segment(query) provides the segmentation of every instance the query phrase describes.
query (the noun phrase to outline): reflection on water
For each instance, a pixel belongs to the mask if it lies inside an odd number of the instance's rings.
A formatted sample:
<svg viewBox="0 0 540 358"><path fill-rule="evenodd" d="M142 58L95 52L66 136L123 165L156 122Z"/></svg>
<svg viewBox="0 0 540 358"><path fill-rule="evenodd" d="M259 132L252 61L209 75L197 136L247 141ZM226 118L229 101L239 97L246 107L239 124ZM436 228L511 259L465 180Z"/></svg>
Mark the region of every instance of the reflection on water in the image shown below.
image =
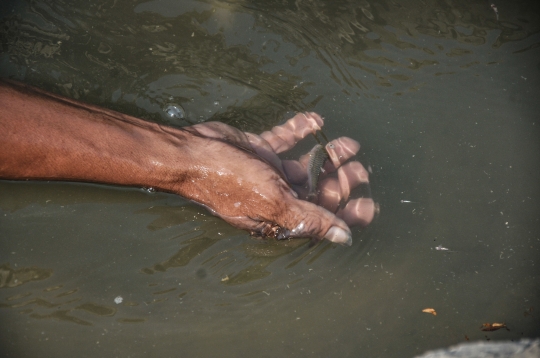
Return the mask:
<svg viewBox="0 0 540 358"><path fill-rule="evenodd" d="M0 265L0 288L7 288L16 287L22 285L31 281L42 280L49 278L52 274L51 270L32 267L14 269L10 267L9 263Z"/></svg>
<svg viewBox="0 0 540 358"><path fill-rule="evenodd" d="M288 5L270 1L253 4L244 1L228 2L155 1L132 4L90 2L87 8L73 8L61 2L48 3L19 1L16 12L3 18L2 38L10 56L3 73L25 78L57 92L99 104L106 100L109 107L155 120L170 121L162 110L171 99L183 106L190 122L175 122L180 125L211 119L224 121L248 130L259 130L282 119L284 113L312 108L321 98L309 90L315 85L309 78L321 72L334 82L338 91L350 95L379 95L373 88L396 87L390 92L416 91L421 84L412 72L434 66L437 73L454 73L452 57L470 55L472 50L462 46L479 46L488 43L495 49L508 42L525 39L538 30L538 23L525 1L501 12L501 21L496 22L491 8L482 2L455 1L451 4L407 2L351 2L297 1ZM489 31L495 29L501 31L497 37L488 42ZM131 12L136 14L117 22L119 14ZM458 65L469 66L485 63L472 60ZM439 41L452 40L451 48L447 48ZM512 17L517 9L521 10L519 17ZM314 57L323 67L314 66Z"/></svg>
<svg viewBox="0 0 540 358"><path fill-rule="evenodd" d="M43 289L42 297L32 297L35 293L27 291L5 298L8 303L0 303L1 308L9 308L14 309L23 314L28 314L30 318L41 319L46 319L51 318L67 322L90 326L92 323L82 319L78 318L70 313L78 310L83 310L97 316L112 316L116 313L116 309L91 303L84 303L70 309L60 309L61 307L70 306L81 301L81 297L72 298L71 295L77 293L78 289L57 293L56 291L63 288L63 284ZM52 270L33 267L28 267L17 269L12 269L9 264L0 265L0 288L11 288L23 285L33 281L39 281L46 280L52 276ZM51 313L42 314L38 312L44 310Z"/></svg>
<svg viewBox="0 0 540 358"><path fill-rule="evenodd" d="M177 356L178 350L190 355L286 355L403 357L466 340L531 338L540 334L535 314L540 294L536 267L540 229L538 221L540 142L537 95L539 88L539 8L537 2L523 0L497 4L499 20L487 1L410 1L406 0L318 1L96 1L84 2L11 0L0 3L0 73L55 92L154 121L180 126L216 119L248 131L262 132L300 110L313 110L325 115L327 136L349 135L363 144L359 159L373 170L371 189L383 213L366 230L354 230L354 245L348 249L326 243L312 244L306 240L279 241L252 239L201 209L175 196L141 190L77 184L0 182L0 309L2 350L13 356L103 356L148 355ZM511 331L482 332L479 328L485 322L504 322ZM314 146L308 139L293 156ZM422 312L427 306L436 309L437 317Z"/></svg>

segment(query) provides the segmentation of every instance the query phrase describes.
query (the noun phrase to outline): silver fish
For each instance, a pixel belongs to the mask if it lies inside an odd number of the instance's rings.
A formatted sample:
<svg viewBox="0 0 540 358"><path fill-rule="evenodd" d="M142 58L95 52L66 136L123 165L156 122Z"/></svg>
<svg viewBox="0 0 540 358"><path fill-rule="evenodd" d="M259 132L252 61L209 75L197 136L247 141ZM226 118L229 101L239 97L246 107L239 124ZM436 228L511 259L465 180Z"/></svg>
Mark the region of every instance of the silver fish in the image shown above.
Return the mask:
<svg viewBox="0 0 540 358"><path fill-rule="evenodd" d="M307 198L309 200L315 198L317 195L317 186L320 173L325 170L323 168L325 162L328 158L328 154L325 148L321 145L317 143L309 153L310 158L307 165L308 185L309 192Z"/></svg>

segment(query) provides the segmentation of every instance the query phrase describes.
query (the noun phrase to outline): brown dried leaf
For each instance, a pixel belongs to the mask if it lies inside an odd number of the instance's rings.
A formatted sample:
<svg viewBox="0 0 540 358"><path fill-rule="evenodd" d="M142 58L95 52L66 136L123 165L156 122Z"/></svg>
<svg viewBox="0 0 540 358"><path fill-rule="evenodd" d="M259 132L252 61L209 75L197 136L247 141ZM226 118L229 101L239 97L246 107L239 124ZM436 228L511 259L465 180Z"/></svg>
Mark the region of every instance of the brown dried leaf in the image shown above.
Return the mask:
<svg viewBox="0 0 540 358"><path fill-rule="evenodd" d="M507 328L507 326L503 323L483 323L481 329L483 331L495 331L502 328Z"/></svg>
<svg viewBox="0 0 540 358"><path fill-rule="evenodd" d="M437 314L435 310L436 309L430 308L426 308L422 310L422 312L429 313L435 316L437 315Z"/></svg>

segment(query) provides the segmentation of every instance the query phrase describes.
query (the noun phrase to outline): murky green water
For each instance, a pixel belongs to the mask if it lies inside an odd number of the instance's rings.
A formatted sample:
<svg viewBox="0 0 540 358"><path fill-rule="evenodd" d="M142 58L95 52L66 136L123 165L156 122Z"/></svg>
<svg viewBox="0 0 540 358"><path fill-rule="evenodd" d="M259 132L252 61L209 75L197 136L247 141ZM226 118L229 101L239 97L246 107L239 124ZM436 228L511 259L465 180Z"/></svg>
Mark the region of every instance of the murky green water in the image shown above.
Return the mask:
<svg viewBox="0 0 540 358"><path fill-rule="evenodd" d="M304 240L281 242L256 240L176 196L135 189L68 183L0 182L0 342L3 355L14 357L270 356L411 357L426 350L470 340L498 340L540 336L539 220L540 176L540 8L534 1L497 1L499 22L488 1L175 1L10 1L2 1L0 76L13 77L45 89L151 120L180 126L215 119L249 131L264 131L299 110L312 110L325 115L327 136L347 135L362 142L361 162L372 167L372 194L381 205L381 215L366 230L354 229L354 244L350 249L324 243L312 246ZM510 330L483 333L479 327L486 322L505 322ZM173 104L183 111L184 118L167 116L164 109ZM436 308L437 317L420 311L427 307Z"/></svg>

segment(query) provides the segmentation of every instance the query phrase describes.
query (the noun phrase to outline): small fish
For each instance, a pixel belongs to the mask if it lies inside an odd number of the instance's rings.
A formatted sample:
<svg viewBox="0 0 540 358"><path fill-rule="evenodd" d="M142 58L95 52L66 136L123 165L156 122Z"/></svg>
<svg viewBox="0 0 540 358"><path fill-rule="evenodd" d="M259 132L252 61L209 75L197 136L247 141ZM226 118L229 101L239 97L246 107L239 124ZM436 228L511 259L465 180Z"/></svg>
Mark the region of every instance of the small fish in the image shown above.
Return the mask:
<svg viewBox="0 0 540 358"><path fill-rule="evenodd" d="M438 245L440 246L435 247L435 250L440 251L452 252L456 252L458 251L454 251L442 246L443 245Z"/></svg>
<svg viewBox="0 0 540 358"><path fill-rule="evenodd" d="M328 154L323 146L317 143L309 153L310 158L307 166L308 182L308 186L309 192L307 198L309 200L317 196L317 188L318 180L320 173L324 171L323 167L325 162L328 158Z"/></svg>

